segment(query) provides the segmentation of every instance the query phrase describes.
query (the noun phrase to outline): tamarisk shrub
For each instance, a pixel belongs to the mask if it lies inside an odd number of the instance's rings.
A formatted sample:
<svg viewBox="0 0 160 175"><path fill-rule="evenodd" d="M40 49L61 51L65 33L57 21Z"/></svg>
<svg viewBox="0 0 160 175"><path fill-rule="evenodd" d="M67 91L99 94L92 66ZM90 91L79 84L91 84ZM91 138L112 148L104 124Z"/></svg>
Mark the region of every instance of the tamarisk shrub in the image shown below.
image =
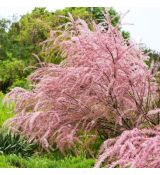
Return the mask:
<svg viewBox="0 0 160 175"><path fill-rule="evenodd" d="M13 89L10 93L6 95L5 101L15 98L16 104L15 109L17 113L15 117L7 121L6 125L8 125L12 130L20 132L26 136L31 140L36 139L44 149L52 149L55 145L63 152L67 149L74 147L75 143L82 143L81 139L83 136L82 131L88 133L92 133L90 136L94 138L94 134L98 134L99 128L101 128L103 121L105 121L106 135L109 133L115 133L116 136L124 130L139 127L144 124L151 125L155 124L152 120L157 113L149 116L148 112L156 107L154 100L157 96L156 91L156 85L153 81L153 77L144 62L147 57L135 44L130 41L125 41L122 36L117 27L113 27L106 14L106 21L104 21L107 25L93 23L91 29L84 20L79 19L75 21L70 14L71 22L66 24L66 30L57 36L55 32L51 31L51 37L44 44L49 43L48 47L60 50L62 55L67 59L59 65L50 64L40 68L33 73L29 78L34 85L33 91L28 91L17 88Z"/></svg>
<svg viewBox="0 0 160 175"><path fill-rule="evenodd" d="M121 135L116 138L106 140L101 147L98 159L95 165L95 167L105 166L108 167L122 167L143 168L159 168L160 166L160 126L159 124L156 128L150 129L146 129L140 130L136 128L132 130L128 130L124 131Z"/></svg>

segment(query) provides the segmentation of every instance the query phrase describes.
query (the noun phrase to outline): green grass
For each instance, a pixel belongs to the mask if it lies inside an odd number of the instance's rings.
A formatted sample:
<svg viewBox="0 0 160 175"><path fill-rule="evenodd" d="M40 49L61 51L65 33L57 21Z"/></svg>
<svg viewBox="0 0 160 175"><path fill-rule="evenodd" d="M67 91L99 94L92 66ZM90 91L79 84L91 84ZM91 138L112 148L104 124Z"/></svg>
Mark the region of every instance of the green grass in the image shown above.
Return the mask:
<svg viewBox="0 0 160 175"><path fill-rule="evenodd" d="M14 105L12 104L3 104L3 100L4 96L0 91L0 127L2 127L3 123L8 119L12 117L13 117L14 113L13 111Z"/></svg>
<svg viewBox="0 0 160 175"><path fill-rule="evenodd" d="M8 156L1 155L0 158L0 167L6 168L10 167L21 168L89 168L94 166L95 160L93 159L88 159L83 156L78 156L76 157L72 156L68 156L58 160L53 158L52 155L50 158L44 155L42 156L34 156L30 158L25 159L19 156L15 155L6 155Z"/></svg>

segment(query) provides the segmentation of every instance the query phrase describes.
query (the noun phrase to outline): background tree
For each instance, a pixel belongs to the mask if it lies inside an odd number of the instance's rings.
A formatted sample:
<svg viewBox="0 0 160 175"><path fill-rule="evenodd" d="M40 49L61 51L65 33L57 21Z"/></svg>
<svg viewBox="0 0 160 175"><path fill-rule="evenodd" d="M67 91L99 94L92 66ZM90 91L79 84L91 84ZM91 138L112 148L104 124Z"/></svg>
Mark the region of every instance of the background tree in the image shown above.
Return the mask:
<svg viewBox="0 0 160 175"><path fill-rule="evenodd" d="M39 44L48 38L51 30L57 29L68 21L67 17L68 13L72 13L75 19L80 18L85 19L88 23L93 19L100 23L104 17L102 11L104 11L104 8L94 7L93 8L89 7L81 7L77 8L71 7L70 8L66 8L62 10L57 10L54 12L50 12L45 8L36 8L30 13L24 14L26 15L21 16L19 20L13 22L6 19L1 19L0 24L0 52L1 68L1 72L6 68L12 70L16 70L17 68L15 63L19 63L24 66L19 66L19 69L22 68L20 75L18 71L13 71L11 74L6 71L0 74L0 90L5 92L11 87L15 85L20 86L27 87L29 86L24 84L26 84L26 77L31 73L33 69L29 69L24 71L24 67L31 67L36 66L39 60L47 62L50 62L58 64L62 61L62 57L58 56L56 52L52 50L50 53L46 53L46 51L42 50L42 45ZM111 17L116 16L113 22L114 25L119 22L119 18L117 13L112 7L109 12ZM7 59L9 61L3 61ZM12 68L10 67L12 64Z"/></svg>

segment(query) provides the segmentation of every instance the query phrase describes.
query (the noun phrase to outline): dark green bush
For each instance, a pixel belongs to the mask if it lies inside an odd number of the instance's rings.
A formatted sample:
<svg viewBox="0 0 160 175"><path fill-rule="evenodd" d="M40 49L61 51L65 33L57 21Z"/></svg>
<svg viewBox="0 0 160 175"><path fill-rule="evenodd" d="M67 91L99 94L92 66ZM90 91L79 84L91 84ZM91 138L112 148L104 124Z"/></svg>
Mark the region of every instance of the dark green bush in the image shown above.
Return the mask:
<svg viewBox="0 0 160 175"><path fill-rule="evenodd" d="M28 72L25 72L24 70L26 66L24 62L22 60L12 59L7 59L9 60L1 61L0 62L0 89L2 92L6 92L12 84L16 81L18 80L16 79L22 79L27 76Z"/></svg>
<svg viewBox="0 0 160 175"><path fill-rule="evenodd" d="M23 78L25 77L17 79L13 82L13 83L11 87L8 89L11 89L15 87L21 87L25 89L30 89L31 87L30 83L27 81L27 78Z"/></svg>
<svg viewBox="0 0 160 175"><path fill-rule="evenodd" d="M11 133L4 130L1 130L0 133L0 153L3 154L14 154L19 155L23 157L27 157L31 156L34 152L36 150L37 146L35 143L28 143L28 141L27 141L18 134L11 134Z"/></svg>

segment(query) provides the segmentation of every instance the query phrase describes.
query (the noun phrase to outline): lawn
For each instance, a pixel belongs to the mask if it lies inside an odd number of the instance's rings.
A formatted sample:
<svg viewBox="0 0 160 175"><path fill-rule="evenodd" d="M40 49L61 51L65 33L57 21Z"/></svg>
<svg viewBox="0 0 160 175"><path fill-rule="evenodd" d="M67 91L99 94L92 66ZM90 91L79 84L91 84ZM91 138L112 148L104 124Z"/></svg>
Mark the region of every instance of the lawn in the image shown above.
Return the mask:
<svg viewBox="0 0 160 175"><path fill-rule="evenodd" d="M82 156L72 157L74 156L69 156L65 157L62 159L57 159L52 156L54 155L48 155L34 156L27 158L23 158L19 156L15 155L1 155L0 158L0 167L3 168L17 168L15 167L20 168L88 168L93 167L95 162L94 159L88 159Z"/></svg>

